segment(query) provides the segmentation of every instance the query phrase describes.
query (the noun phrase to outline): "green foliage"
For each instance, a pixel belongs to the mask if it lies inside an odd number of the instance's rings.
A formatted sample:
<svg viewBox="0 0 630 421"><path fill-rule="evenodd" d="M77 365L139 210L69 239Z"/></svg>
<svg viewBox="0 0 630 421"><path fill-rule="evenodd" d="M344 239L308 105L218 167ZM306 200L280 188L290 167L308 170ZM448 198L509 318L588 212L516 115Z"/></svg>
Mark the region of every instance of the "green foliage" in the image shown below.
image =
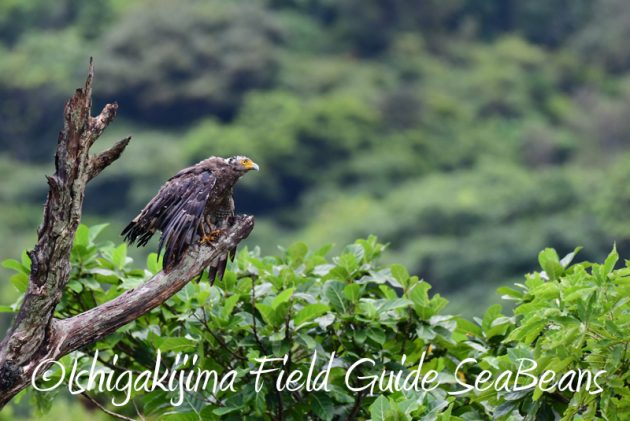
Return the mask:
<svg viewBox="0 0 630 421"><path fill-rule="evenodd" d="M593 206L597 216L606 231L614 233L618 241L626 241L630 236L630 228L627 223L630 217L630 187L627 182L630 175L629 156L623 155L614 165L614 169L611 175L596 196Z"/></svg>
<svg viewBox="0 0 630 421"><path fill-rule="evenodd" d="M534 373L539 374L547 370L589 369L593 372L606 370L605 378L600 383L603 390L600 396L594 396L584 391L564 395L566 406L562 414L564 420L597 418L624 419L630 412L630 387L627 381L629 357L628 349L630 320L628 313L628 295L630 291L630 262L620 269L614 270L620 257L614 248L603 264L585 262L571 264L577 250L560 261L554 250L546 249L539 256L544 272L530 274L524 284L518 284L519 290L504 288L499 289L507 298L515 300L517 305L514 311L518 322L505 340L531 347L531 356L540 364ZM523 401L511 403L515 407L522 405L530 399L542 410L540 402L544 400L544 393L539 389L523 397Z"/></svg>
<svg viewBox="0 0 630 421"><path fill-rule="evenodd" d="M6 406L0 414L0 421L46 421L54 419L61 419L69 421L84 421L87 419L94 421L111 421L112 418L104 413L95 411L87 408L72 397L72 400L66 399L60 396L57 396L51 409L44 414L35 413L28 416L20 411L15 409L11 406ZM34 398L33 402L27 402L35 407L36 403Z"/></svg>
<svg viewBox="0 0 630 421"><path fill-rule="evenodd" d="M585 56L590 57L614 72L624 71L630 63L630 54L623 44L617 41L628 35L628 22L630 22L630 14L623 0L601 0L593 3L592 12L595 21L607 23L603 25L587 24L579 33L575 42L579 51Z"/></svg>
<svg viewBox="0 0 630 421"><path fill-rule="evenodd" d="M448 300L429 293L431 286L398 265L381 266L377 261L385 248L374 236L346 246L338 256L329 259L330 246L311 252L304 243L296 243L275 257L261 257L258 250L242 250L220 284L210 286L206 280L191 283L164 304L96 344L61 360L69 372L73 358L78 358L78 369L89 369L94 350L99 350L98 368L153 370L159 349L162 353L162 367L171 367L178 353L197 354L200 360L177 367L217 371L221 376L234 369L234 389L209 391L186 392L183 404L174 406L178 394L161 391L130 393L136 407L148 416L164 419L239 419L243 417L262 419L301 419L306 414L318 419L344 418L352 414L378 420L404 419L499 420L554 418L571 419L623 419L630 411L630 387L628 383L630 308L630 263L616 270L619 256L615 249L602 264L572 263L579 248L561 260L554 249L546 249L538 255L543 271L530 274L514 288L500 287L499 293L516 303L513 316L505 316L497 304L472 321L442 312ZM135 287L161 268L155 253L148 257L146 269L135 269L124 245L101 243L97 238L106 226L79 226L72 254L73 267L68 285L55 316L68 317L105 302ZM507 392L496 387L459 396L453 393L475 383L486 369L496 377L506 370L518 371L525 357L539 364L530 373L540 377L546 369L562 374L571 370L607 370L599 382L604 391L598 395L559 386L547 391L536 388ZM288 363L271 367L301 371L302 377L325 370L332 357L327 391L276 391L277 372L264 373L261 391L257 392L251 371L259 367L258 357L286 357ZM408 374L420 364L422 376L433 370L438 371L436 388L427 392L366 390L353 393L348 387L364 387L384 370ZM345 375L349 367L363 357L374 359L374 365L364 365L346 384ZM21 276L28 272L29 261L6 260L3 265ZM101 396L102 400L126 401L124 393L114 391ZM119 410L134 415L131 402ZM530 378L521 376L516 385L528 385ZM456 367L470 357L477 363ZM36 394L40 402L46 402L47 395Z"/></svg>
<svg viewBox="0 0 630 421"><path fill-rule="evenodd" d="M184 124L210 111L226 118L233 114L245 92L270 86L278 68L275 45L281 38L281 31L274 18L255 3L188 0L177 4L165 1L146 7L135 7L120 20L103 40L102 55L102 82L107 94L127 104L129 113L138 119L157 123Z"/></svg>
<svg viewBox="0 0 630 421"><path fill-rule="evenodd" d="M24 35L34 28L38 30L53 30L64 27L70 24L76 24L82 34L89 38L99 34L104 25L108 23L113 13L113 3L117 0L107 0L91 3L69 0L62 0L54 2L49 2L45 0L35 0L27 2L8 0L0 3L0 40L10 44L17 42Z"/></svg>

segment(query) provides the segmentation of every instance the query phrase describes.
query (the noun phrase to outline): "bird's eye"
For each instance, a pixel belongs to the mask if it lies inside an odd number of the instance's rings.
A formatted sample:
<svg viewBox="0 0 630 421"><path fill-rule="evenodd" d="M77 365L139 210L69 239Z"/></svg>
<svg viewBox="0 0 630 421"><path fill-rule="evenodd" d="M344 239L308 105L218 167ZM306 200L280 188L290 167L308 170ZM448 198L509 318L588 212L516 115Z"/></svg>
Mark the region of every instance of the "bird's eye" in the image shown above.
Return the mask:
<svg viewBox="0 0 630 421"><path fill-rule="evenodd" d="M245 166L249 165L250 163L251 165L251 160L249 159L243 159L242 161L241 159L241 164Z"/></svg>

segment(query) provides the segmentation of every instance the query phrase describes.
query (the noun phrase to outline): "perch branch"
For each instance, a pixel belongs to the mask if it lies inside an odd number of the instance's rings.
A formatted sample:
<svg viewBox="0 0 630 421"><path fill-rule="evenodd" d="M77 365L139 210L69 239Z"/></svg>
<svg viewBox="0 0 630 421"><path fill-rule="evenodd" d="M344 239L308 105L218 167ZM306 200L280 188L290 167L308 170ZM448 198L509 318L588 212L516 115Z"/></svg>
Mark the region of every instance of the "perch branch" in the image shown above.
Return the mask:
<svg viewBox="0 0 630 421"><path fill-rule="evenodd" d="M62 320L56 320L52 327L60 343L59 345L61 356L101 339L112 333L122 326L138 318L167 300L187 284L215 259L234 247L243 239L249 235L254 225L254 218L250 216L238 216L233 226L218 240L211 247L203 246L192 247L183 261L168 272L160 272L138 287L128 291L112 300L71 318Z"/></svg>

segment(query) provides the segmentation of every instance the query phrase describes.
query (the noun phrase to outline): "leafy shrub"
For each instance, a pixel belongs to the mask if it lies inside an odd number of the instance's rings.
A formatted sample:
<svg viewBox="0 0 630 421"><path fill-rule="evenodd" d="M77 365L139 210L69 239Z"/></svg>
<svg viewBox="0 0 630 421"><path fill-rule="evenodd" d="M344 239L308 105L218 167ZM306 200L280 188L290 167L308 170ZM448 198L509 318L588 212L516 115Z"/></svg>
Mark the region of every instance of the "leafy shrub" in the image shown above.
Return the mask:
<svg viewBox="0 0 630 421"><path fill-rule="evenodd" d="M200 355L194 367L224 373L235 370L234 390L188 393L180 406L171 404L178 396L159 390L147 393L132 393L131 397L145 415L169 419L239 419L243 417L263 419L303 419L306 413L313 419L368 417L376 420L405 419L447 420L494 419L505 420L528 419L623 419L630 411L630 388L628 384L630 305L630 263L615 271L618 255L614 250L603 264L571 263L577 250L561 260L553 249L546 249L538 255L543 271L530 274L515 288L499 288L499 292L516 303L513 316L502 315L500 306L489 307L484 316L471 321L441 312L448 301L439 295L429 295L430 285L410 274L400 265L380 266L376 260L385 247L372 237L349 245L337 257L327 258L329 246L312 252L302 243L295 244L276 257L261 257L257 251L242 250L222 281L211 287L206 280L191 283L164 304L100 342L61 360L69 372L72 358L78 358L80 369L89 369L94 351L98 350L100 368L153 370L159 347L166 367L171 367L178 353ZM67 317L104 302L140 284L161 268L155 253L149 256L146 269L133 269L125 245L99 244L96 238L105 226L79 227L73 251L73 269L66 293L56 310L58 317ZM537 361L536 376L549 369L559 372L578 369L607 370L600 394L555 389L544 392L537 388L518 391L490 390L450 396L480 377L482 368L496 374L508 370L517 370L524 357ZM257 394L251 370L260 366L255 358L288 356L286 371L298 370L306 375L316 352L315 374L321 372L333 354L327 391L275 391L276 372L263 374L262 388ZM361 365L357 376L379 376L383 370L402 371L406 377L422 361L422 374L437 370L437 387L429 391L399 391L369 394L367 390L352 392L347 385L359 388L370 382L355 376L347 384L344 377L349 366L362 358L373 358L375 365ZM16 271L11 281L24 292L29 261L6 260L3 265ZM48 402L51 396L31 391L37 402ZM106 399L124 403L125 395L114 392ZM478 362L456 368L469 357ZM121 410L134 414L130 403ZM518 385L528 384L529 379L521 378ZM13 311L17 304L1 310Z"/></svg>

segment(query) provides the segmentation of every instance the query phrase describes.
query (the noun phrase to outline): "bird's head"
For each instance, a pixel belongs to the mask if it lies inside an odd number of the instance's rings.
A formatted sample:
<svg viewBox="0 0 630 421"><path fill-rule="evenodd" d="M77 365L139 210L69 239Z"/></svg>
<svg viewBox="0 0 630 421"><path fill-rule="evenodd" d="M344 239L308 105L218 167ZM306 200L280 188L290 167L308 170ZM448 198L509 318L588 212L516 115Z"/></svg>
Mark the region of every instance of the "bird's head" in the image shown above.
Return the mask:
<svg viewBox="0 0 630 421"><path fill-rule="evenodd" d="M243 173L253 170L259 171L259 166L255 163L249 158L244 156L232 156L234 157L227 158L226 161L234 170L238 172Z"/></svg>

